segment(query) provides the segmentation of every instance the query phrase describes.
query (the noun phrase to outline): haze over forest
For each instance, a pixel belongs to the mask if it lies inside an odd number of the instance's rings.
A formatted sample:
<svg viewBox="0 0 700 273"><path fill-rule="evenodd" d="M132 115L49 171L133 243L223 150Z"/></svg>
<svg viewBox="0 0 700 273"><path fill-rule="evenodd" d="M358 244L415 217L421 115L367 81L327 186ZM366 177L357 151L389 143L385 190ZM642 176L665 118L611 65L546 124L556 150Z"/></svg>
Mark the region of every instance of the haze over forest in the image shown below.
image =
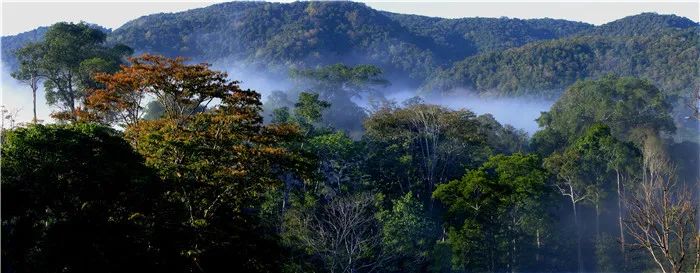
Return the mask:
<svg viewBox="0 0 700 273"><path fill-rule="evenodd" d="M159 13L136 18L113 30L92 23L60 23L1 38L3 107L2 150L3 272L414 272L700 272L700 111L700 23L672 14L642 13L598 25L557 19L471 18L452 19L386 12L359 3L344 2L230 2L174 13Z"/></svg>
<svg viewBox="0 0 700 273"><path fill-rule="evenodd" d="M543 102L534 104L516 117L502 111L495 115L500 120L534 133L536 126L533 120L569 85L579 79L599 77L608 73L648 78L675 95L699 86L695 62L697 54L696 22L676 15L641 14L620 19L597 27L587 23L550 19L532 19L476 18L448 19L391 13L372 9L361 3L326 3L310 8L304 3L279 4L256 2L233 2L178 13L156 14L137 18L114 30L100 28L107 33L108 43L122 43L139 52L188 57L193 62L207 62L243 81L243 86L266 93L287 88L291 85L288 74L290 68L333 64L341 62L348 65L373 64L381 68L392 85L379 91L388 96L397 93L403 98L418 95L426 97L458 90L477 96L452 100L451 105L458 106L460 102L481 112L479 96L544 98ZM40 39L47 28L42 27L35 30L2 38L4 91L19 89L6 71L17 66L11 51L28 42ZM20 90L3 96L9 102L22 101L22 118L29 120L29 97L15 96ZM40 111L48 119L49 110ZM523 104L530 105L531 99L526 99Z"/></svg>

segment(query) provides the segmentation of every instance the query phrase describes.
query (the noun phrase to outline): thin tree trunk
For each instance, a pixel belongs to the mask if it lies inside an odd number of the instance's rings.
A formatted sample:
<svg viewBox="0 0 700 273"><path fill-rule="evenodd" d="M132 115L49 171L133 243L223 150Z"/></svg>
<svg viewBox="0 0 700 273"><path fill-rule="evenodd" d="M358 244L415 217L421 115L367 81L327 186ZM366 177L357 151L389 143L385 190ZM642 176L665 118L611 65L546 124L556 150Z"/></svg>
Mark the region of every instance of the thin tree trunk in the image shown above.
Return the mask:
<svg viewBox="0 0 700 273"><path fill-rule="evenodd" d="M600 200L598 196L600 195L596 194L595 213L595 235L596 241L598 241L600 237Z"/></svg>
<svg viewBox="0 0 700 273"><path fill-rule="evenodd" d="M35 87L34 86L32 91L33 99L33 123L37 123L38 122L37 118L36 105L36 96L37 88Z"/></svg>
<svg viewBox="0 0 700 273"><path fill-rule="evenodd" d="M32 122L36 124L38 122L37 118L36 109L36 93L38 89L38 85L39 81L37 76L32 74L30 80L30 86L32 90L33 104L33 118Z"/></svg>
<svg viewBox="0 0 700 273"><path fill-rule="evenodd" d="M540 262L541 258L540 256L541 248L540 232L539 228L536 231L536 244L537 246L536 261Z"/></svg>
<svg viewBox="0 0 700 273"><path fill-rule="evenodd" d="M622 203L622 186L620 174L619 170L616 169L617 191L618 200L617 204L618 208L618 216L619 232L620 232L619 236L621 251L623 258L624 263L623 266L626 270L627 258L625 247L624 226L623 226Z"/></svg>
<svg viewBox="0 0 700 273"><path fill-rule="evenodd" d="M577 254L578 272L583 272L582 259L581 246L581 242L580 229L578 224L578 220L576 204L572 194L571 200L572 202L572 206L574 217L574 222L576 235L577 249Z"/></svg>

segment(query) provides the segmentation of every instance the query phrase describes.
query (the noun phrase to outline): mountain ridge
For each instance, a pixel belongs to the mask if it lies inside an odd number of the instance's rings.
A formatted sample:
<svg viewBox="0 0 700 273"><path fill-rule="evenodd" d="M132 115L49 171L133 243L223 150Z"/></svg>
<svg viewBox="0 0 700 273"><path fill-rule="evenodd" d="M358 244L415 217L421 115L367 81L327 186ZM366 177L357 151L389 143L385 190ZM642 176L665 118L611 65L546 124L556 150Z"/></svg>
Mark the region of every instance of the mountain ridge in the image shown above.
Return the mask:
<svg viewBox="0 0 700 273"><path fill-rule="evenodd" d="M482 94L497 89L504 94L520 94L522 90L537 88L560 90L563 84L579 78L593 76L585 71L569 71L571 69L601 66L585 62L615 59L633 59L638 52L672 52L664 49L636 50L620 44L623 39L646 41L641 45L662 46L642 37L656 35L667 37L679 37L689 28L697 27L698 23L680 16L645 13L629 16L598 26L585 23L556 19L483 18L479 17L450 19L397 13L375 10L362 3L348 2L304 2L282 3L256 2L227 2L180 12L152 14L133 19L118 28L108 32L108 42L128 44L138 52L147 52L172 56L184 56L203 62L228 64L241 63L254 69L284 77L290 68L311 67L341 62L351 65L362 64L373 64L382 68L389 78L399 78L406 81L412 86L421 86L425 89L465 87L478 89ZM572 66L563 70L555 67L550 70L563 72L565 81L557 81L561 75L553 74L549 83L541 85L534 84L510 87L523 81L484 84L484 81L500 81L491 75L508 69L509 65L522 66L522 70L550 65L534 57L511 58L512 64L504 63L496 66L488 61L498 62L511 52L518 52L525 57L536 53L527 51L551 48L558 43L586 45L564 51L588 50L592 52L612 54L606 58L573 59ZM24 43L37 40L46 27L16 35L2 37L3 64L13 68L13 59L10 53ZM465 64L475 61L490 69L464 68ZM665 83L669 75L653 76L654 81ZM645 76L649 74L623 70L623 74ZM523 77L540 77L536 73L530 76L525 72ZM582 56L591 52L572 52ZM558 58L545 52L544 57ZM609 50L604 47L614 46L617 50ZM585 43L588 38L597 43ZM669 55L655 59L669 59ZM468 70L470 75L459 75ZM698 69L689 69L689 74Z"/></svg>

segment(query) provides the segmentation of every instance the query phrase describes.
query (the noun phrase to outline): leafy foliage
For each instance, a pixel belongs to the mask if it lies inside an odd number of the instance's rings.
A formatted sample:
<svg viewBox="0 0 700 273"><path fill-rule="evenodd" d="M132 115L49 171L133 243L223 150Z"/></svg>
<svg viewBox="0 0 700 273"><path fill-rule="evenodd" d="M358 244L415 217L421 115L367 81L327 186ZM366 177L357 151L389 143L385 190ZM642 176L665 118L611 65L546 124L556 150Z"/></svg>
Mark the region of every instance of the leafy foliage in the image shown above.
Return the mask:
<svg viewBox="0 0 700 273"><path fill-rule="evenodd" d="M379 66L390 76L407 75L416 82L421 82L437 67L448 66L453 62L478 53L520 46L529 42L563 37L592 28L589 24L561 20L543 19L526 20L499 18L481 18L447 19L388 13L372 9L361 3L342 2L260 3L232 2L171 14L156 14L142 17L127 23L109 34L110 42L123 43L137 50L173 57L182 56L193 58L197 61L221 62L242 61L255 67L286 72L289 67L310 67L341 62L351 65L370 63ZM3 38L3 53L9 53L18 44L42 35L41 31ZM10 59L2 58L4 62L15 63Z"/></svg>
<svg viewBox="0 0 700 273"><path fill-rule="evenodd" d="M665 32L660 37L655 35L622 36L604 35L586 35L528 44L522 47L483 54L467 58L448 69L439 72L435 79L427 83L424 88L430 90L447 90L460 87L473 89L481 93L500 95L536 95L553 96L577 80L601 77L609 73L649 79L660 87L667 94L686 95L700 86L696 76L699 73L697 63L700 57L697 28L692 28Z"/></svg>
<svg viewBox="0 0 700 273"><path fill-rule="evenodd" d="M2 190L3 270L26 272L56 272L66 270L74 272L113 272L154 270L159 261L158 249L151 244L153 217L160 192L159 181L152 171L145 166L141 157L135 153L117 131L102 126L79 124L75 125L36 125L3 133L2 158Z"/></svg>
<svg viewBox="0 0 700 273"><path fill-rule="evenodd" d="M75 121L78 117L78 112L80 105L90 89L98 86L92 79L92 74L99 72L110 72L116 70L121 62L123 57L132 53L130 48L119 44L109 47L105 45L106 34L83 23L78 24L66 23L56 23L49 28L40 42L28 44L17 51L17 56L20 61L18 70L14 73L20 79L41 77L45 79L46 98L49 105L55 105L59 107L60 111L53 114L56 119Z"/></svg>
<svg viewBox="0 0 700 273"><path fill-rule="evenodd" d="M548 221L546 211L546 201L550 193L546 184L547 174L541 167L540 160L534 155L515 154L510 156L498 155L490 158L480 168L470 171L461 178L438 186L433 196L447 206L446 222L449 229L448 234L449 243L454 253L453 260L455 266L466 271L480 271L527 270L527 268L514 268L518 265L523 266L528 264L519 260L536 260L538 250L534 239Z"/></svg>
<svg viewBox="0 0 700 273"><path fill-rule="evenodd" d="M542 113L537 122L544 128L533 136L533 140L544 152L559 148L557 143L571 143L585 132L592 124L601 123L607 125L614 136L625 141L634 140L640 131L647 129L657 132L672 132L676 129L670 115L671 107L660 90L647 81L626 77L607 76L598 80L580 81L570 87L552 107L550 111Z"/></svg>
<svg viewBox="0 0 700 273"><path fill-rule="evenodd" d="M366 135L370 149L370 164L367 169L390 192L403 194L413 192L424 201L428 199L437 184L446 182L459 176L466 166L476 165L486 152L483 145L484 133L479 130L480 125L473 113L467 110L454 111L435 105L417 104L401 108L386 106L378 111L365 121Z"/></svg>
<svg viewBox="0 0 700 273"><path fill-rule="evenodd" d="M437 240L436 232L437 226L432 219L428 218L421 202L410 192L401 197L393 200L391 208L386 210L380 211L377 216L382 224L382 237L384 248L393 253L393 257L385 268L386 271L398 272L422 272L426 271L431 259L430 257L434 241Z"/></svg>
<svg viewBox="0 0 700 273"><path fill-rule="evenodd" d="M366 116L366 111L351 100L355 98L366 97L373 98L379 96L378 89L388 86L389 82L384 78L383 71L376 66L370 65L347 66L342 64L336 64L310 69L292 70L290 74L297 82L297 89L310 91L300 93L298 103L311 105L307 100L321 99L329 104L322 108L329 108L322 113L327 124L337 129L344 129L351 135L356 137L360 135L363 129L361 122ZM308 92L317 93L316 98L309 97ZM309 114L303 113L297 113L298 118ZM296 108L302 112L308 107Z"/></svg>
<svg viewBox="0 0 700 273"><path fill-rule="evenodd" d="M75 124L16 128L12 111L2 110L11 129L2 131L3 207L3 271L12 272L348 272L561 272L605 270L649 272L651 255L662 254L634 233L649 231L648 223L624 230L624 220L645 218L639 209L681 206L682 225L665 225L664 235L695 223L697 202L670 187L675 171L690 182L697 180L697 144L672 142L671 101L696 85L697 24L684 18L651 14L633 16L598 27L566 21L474 18L444 19L379 12L353 2L298 2L288 4L245 2L221 4L174 14L159 14L140 18L111 33L83 24L59 23L17 52L18 68L14 76L36 90L41 78ZM429 88L467 87L489 94L555 94L573 82L555 105L538 119L542 129L531 139L522 131L496 121L492 115L426 104L416 96L399 105L380 94L395 76L410 80L409 87L430 78ZM120 65L131 50L113 42L130 42L137 50L243 64L247 70L266 69L289 74L295 84L291 92L273 91L264 110L273 117L263 124L261 96L206 64L189 63L187 58L145 54ZM624 210L625 193L661 192L669 206L659 206L658 199L639 195L636 210ZM698 251L700 243L690 240L697 228L689 228L680 241L670 238L678 250ZM122 127L124 133L95 124L79 123L90 121ZM14 47L27 35L2 38ZM700 262L689 255L678 268ZM631 243L648 248L647 253L625 247ZM367 98L369 111L352 102ZM607 75L611 71L648 80ZM672 250L663 255L667 259L684 252Z"/></svg>
<svg viewBox="0 0 700 273"><path fill-rule="evenodd" d="M85 107L87 112L82 114L91 119L95 119L107 123L117 123L121 125L134 125L143 117L144 113L142 105L145 99L154 98L162 109L162 116L168 118L192 115L205 109L216 98L222 99L230 91L240 91L237 81L228 82L226 73L210 70L208 64L186 65L183 58L171 59L159 56L145 54L138 57L130 58L131 66L122 65L120 70L114 74L98 73L94 75L95 80L102 85L103 89L93 90L87 98Z"/></svg>

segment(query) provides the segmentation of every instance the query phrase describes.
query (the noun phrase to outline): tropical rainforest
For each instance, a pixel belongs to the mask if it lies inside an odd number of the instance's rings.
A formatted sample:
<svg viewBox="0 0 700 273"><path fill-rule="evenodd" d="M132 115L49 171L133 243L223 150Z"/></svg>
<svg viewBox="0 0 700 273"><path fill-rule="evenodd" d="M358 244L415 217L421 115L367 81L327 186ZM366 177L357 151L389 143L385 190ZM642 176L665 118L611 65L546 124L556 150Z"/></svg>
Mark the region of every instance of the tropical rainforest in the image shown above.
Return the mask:
<svg viewBox="0 0 700 273"><path fill-rule="evenodd" d="M21 123L7 107L2 109L1 161L2 181L2 272L326 272L339 273L408 272L700 272L700 67L699 24L681 16L646 13L624 18L599 26L557 19L466 18L448 19L383 12L352 2L232 2L176 13L161 13L138 18L114 30L87 23L61 22L2 39L2 63L27 96L33 96L33 119ZM537 131L527 132L490 115L458 106L464 92L480 98L540 99L554 102L536 117ZM252 74L276 83L270 90L252 90L244 84ZM50 121L37 118L37 107L51 107ZM450 106L435 103L436 96L454 101ZM399 100L396 89L412 91ZM37 94L45 96L46 105L37 105Z"/></svg>

